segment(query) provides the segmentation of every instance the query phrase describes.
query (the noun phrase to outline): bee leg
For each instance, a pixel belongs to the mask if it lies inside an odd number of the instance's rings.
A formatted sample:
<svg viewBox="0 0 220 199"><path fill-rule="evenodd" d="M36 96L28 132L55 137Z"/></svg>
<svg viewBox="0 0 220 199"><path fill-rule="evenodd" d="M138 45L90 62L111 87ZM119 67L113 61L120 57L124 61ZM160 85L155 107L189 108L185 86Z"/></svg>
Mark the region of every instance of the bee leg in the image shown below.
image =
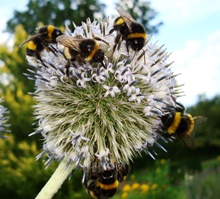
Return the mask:
<svg viewBox="0 0 220 199"><path fill-rule="evenodd" d="M126 43L126 47L128 55L129 57L129 45L127 41Z"/></svg>
<svg viewBox="0 0 220 199"><path fill-rule="evenodd" d="M66 65L65 66L66 71L66 75L69 79L70 75L70 70L71 64L72 66L71 60L68 60Z"/></svg>
<svg viewBox="0 0 220 199"><path fill-rule="evenodd" d="M56 56L57 56L57 52L58 52L56 48L51 45L48 44L48 43L41 39L41 42L42 44L45 49L50 51Z"/></svg>
<svg viewBox="0 0 220 199"><path fill-rule="evenodd" d="M65 66L66 71L66 75L69 79L69 70L71 66L74 66L72 67L77 68L76 64L73 62L77 60L73 59L69 59L68 61L67 59L67 64Z"/></svg>
<svg viewBox="0 0 220 199"><path fill-rule="evenodd" d="M123 41L121 36L120 40L119 40L117 45L118 45L117 51L118 50L119 50L121 46L122 41Z"/></svg>
<svg viewBox="0 0 220 199"><path fill-rule="evenodd" d="M69 69L71 64L69 60L68 60L66 65L65 66L66 71L66 75L69 79Z"/></svg>
<svg viewBox="0 0 220 199"><path fill-rule="evenodd" d="M115 43L113 47L112 55L113 55L117 46L117 43Z"/></svg>
<svg viewBox="0 0 220 199"><path fill-rule="evenodd" d="M35 51L35 57L37 62L41 64L47 68L48 68L48 67L44 61L43 61L39 52L37 51Z"/></svg>
<svg viewBox="0 0 220 199"><path fill-rule="evenodd" d="M121 34L118 34L115 39L115 43L113 47L113 54L115 51L117 46L119 46L119 42L122 38L121 39ZM121 43L121 42L120 41L120 43ZM118 48L119 50L119 47Z"/></svg>
<svg viewBox="0 0 220 199"><path fill-rule="evenodd" d="M105 62L103 61L102 60L101 65L106 69L107 68Z"/></svg>

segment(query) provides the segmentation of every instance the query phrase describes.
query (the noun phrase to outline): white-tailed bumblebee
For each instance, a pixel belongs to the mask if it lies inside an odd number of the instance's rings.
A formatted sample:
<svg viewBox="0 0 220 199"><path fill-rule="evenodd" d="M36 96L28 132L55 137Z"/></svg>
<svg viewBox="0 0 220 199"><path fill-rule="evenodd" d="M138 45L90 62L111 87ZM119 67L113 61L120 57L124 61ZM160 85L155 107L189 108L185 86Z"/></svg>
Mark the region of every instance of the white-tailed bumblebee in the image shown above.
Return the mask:
<svg viewBox="0 0 220 199"><path fill-rule="evenodd" d="M201 124L207 120L207 118L202 116L199 116L193 117L189 114L184 112L185 110L184 106L176 101L176 107L165 107L165 111L166 109L168 111L160 117L163 124L161 134L164 136L178 136L188 147L192 148L194 143L194 139L193 139L196 128Z"/></svg>
<svg viewBox="0 0 220 199"><path fill-rule="evenodd" d="M54 47L49 44L55 44L57 43L56 40L57 37L63 34L61 30L59 28L55 27L52 25L45 25L47 26L43 26L36 29L36 34L31 37L21 44L19 47L23 46L26 43L28 43L26 50L26 57L29 63L35 66L37 65L37 61L43 62L43 60L41 58L41 54L44 49L45 49L52 52L56 55L57 51Z"/></svg>
<svg viewBox="0 0 220 199"><path fill-rule="evenodd" d="M142 49L144 45L145 41L145 40L147 36L146 32L144 28L141 24L137 23L129 13L122 9L118 8L117 10L120 16L115 19L112 30L110 30L109 34L110 34L115 31L117 31L117 35L115 39L115 44L113 48L113 53L120 42L120 40L125 40L126 42L126 46L128 53L129 51L129 47L131 47L134 51L138 51Z"/></svg>
<svg viewBox="0 0 220 199"><path fill-rule="evenodd" d="M78 61L80 63L86 62L93 63L101 63L103 66L104 64L105 55L99 44L97 40L99 40L105 42L108 46L108 43L101 39L96 37L93 39L84 38L80 35L74 36L66 35L62 35L58 37L57 36L56 41L64 46L63 54L64 56L69 62L66 67L67 68L67 72L68 74L68 69L70 66L74 61Z"/></svg>
<svg viewBox="0 0 220 199"><path fill-rule="evenodd" d="M92 198L99 199L107 199L113 197L116 192L120 182L122 182L126 177L129 171L129 167L127 164L123 165L119 164L118 167L107 168L106 170L100 169L95 168L97 167L91 168L89 169L88 173L85 174L85 179L83 183L88 192L88 193Z"/></svg>
<svg viewBox="0 0 220 199"><path fill-rule="evenodd" d="M75 61L84 62L86 62L95 63L93 62L102 63L105 55L102 49L100 49L100 45L99 44L96 40L98 40L97 38L93 39L86 39L79 35L75 36L75 37L67 35L60 35L62 36L57 37L56 41L64 46L64 55L66 59L71 59Z"/></svg>

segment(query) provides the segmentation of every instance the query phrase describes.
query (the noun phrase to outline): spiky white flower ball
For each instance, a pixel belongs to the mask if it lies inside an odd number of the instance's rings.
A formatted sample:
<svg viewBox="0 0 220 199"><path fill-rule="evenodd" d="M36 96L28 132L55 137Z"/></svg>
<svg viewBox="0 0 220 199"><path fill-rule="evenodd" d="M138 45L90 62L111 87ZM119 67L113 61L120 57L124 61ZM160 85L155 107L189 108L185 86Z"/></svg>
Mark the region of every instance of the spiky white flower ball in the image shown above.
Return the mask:
<svg viewBox="0 0 220 199"><path fill-rule="evenodd" d="M40 133L44 137L43 151L37 158L41 157L45 153L48 159L47 163L49 164L54 160L63 160L81 167L88 167L94 157L101 159L102 155L106 157L111 163L120 162L128 163L143 150L150 154L148 149L155 144L161 148L164 148L156 142L160 136L153 130L161 121L154 112L161 111L163 104L153 99L162 99L164 103L173 104L179 93L178 86L175 79L175 76L169 67L172 63L169 59L170 54L162 46L158 47L156 43L151 43L151 36L147 37L145 46L138 52L134 52L131 48L128 55L124 40L120 48L113 53L112 51L116 35L116 32L109 35L108 32L112 29L112 25L106 21L96 21L92 22L88 21L75 29L71 36L81 35L84 38L93 38L94 35L107 43L99 41L100 47L105 53L104 65L99 63L78 63L76 60L74 64L70 66L69 71L67 76L66 66L67 62L62 53L58 53L57 56L50 52L45 51L42 58L45 63L39 65L32 70L30 75L28 75L30 79L34 79L36 88L35 97L37 101L35 108L35 115L39 125L33 134ZM63 45L53 45L59 52L63 50Z"/></svg>
<svg viewBox="0 0 220 199"><path fill-rule="evenodd" d="M9 132L8 128L9 126L9 124L7 124L8 118L9 117L5 115L8 113L7 108L6 108L2 105L0 104L0 138L6 138L4 135L4 133ZM2 103L3 101L3 99L0 99L0 103Z"/></svg>

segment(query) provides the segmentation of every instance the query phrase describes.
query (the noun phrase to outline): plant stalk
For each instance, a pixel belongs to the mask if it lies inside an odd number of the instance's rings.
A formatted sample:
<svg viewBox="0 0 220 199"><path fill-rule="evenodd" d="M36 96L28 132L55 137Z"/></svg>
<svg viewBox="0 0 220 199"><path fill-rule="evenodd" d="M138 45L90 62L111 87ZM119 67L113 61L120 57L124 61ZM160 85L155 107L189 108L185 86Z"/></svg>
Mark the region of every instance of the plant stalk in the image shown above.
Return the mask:
<svg viewBox="0 0 220 199"><path fill-rule="evenodd" d="M62 160L55 171L51 177L36 197L35 199L51 199L57 192L61 187L61 186L67 177L68 177L75 167L75 165L74 164L70 164L67 168L67 162L64 160Z"/></svg>

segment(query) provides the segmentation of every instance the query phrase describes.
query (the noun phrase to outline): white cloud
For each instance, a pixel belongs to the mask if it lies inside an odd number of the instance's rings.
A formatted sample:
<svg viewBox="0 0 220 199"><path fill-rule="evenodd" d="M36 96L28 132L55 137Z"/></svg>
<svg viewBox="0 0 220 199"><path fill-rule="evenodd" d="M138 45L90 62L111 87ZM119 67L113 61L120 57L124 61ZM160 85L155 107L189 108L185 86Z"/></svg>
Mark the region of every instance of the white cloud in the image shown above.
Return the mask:
<svg viewBox="0 0 220 199"><path fill-rule="evenodd" d="M171 58L175 61L173 68L173 70L177 73L181 72L182 73L178 78L179 82L185 84L184 89L186 96L179 99L185 104L190 105L195 103L199 94L205 94L209 97L212 97L217 94L220 94L220 30L208 35L205 39L201 41L202 40L187 41L183 49L182 50L174 51Z"/></svg>

